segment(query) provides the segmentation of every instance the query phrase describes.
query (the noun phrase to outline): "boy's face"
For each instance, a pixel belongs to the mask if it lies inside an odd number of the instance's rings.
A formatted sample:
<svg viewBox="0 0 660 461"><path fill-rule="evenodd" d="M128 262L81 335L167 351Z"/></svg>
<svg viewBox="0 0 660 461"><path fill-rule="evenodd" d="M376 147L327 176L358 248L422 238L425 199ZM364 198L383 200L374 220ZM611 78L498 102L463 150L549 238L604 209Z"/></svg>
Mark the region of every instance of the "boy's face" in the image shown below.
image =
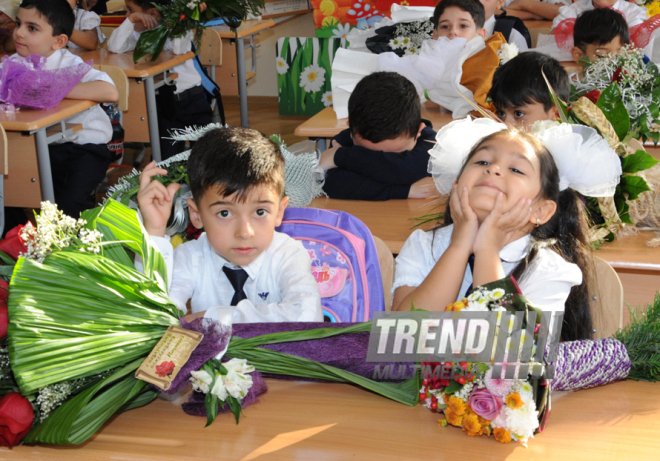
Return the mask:
<svg viewBox="0 0 660 461"><path fill-rule="evenodd" d="M125 0L126 9L127 9L126 17L127 17L134 13L142 13L151 15L155 18L159 18L160 14L155 7L144 9L139 6L130 0Z"/></svg>
<svg viewBox="0 0 660 461"><path fill-rule="evenodd" d="M433 38L446 37L452 40L458 37L464 38L468 41L480 34L485 39L485 28L477 29L476 25L470 13L462 10L457 7L452 6L445 9L438 21L438 26L434 33Z"/></svg>
<svg viewBox="0 0 660 461"><path fill-rule="evenodd" d="M284 211L288 203L288 197L281 198L279 194L269 186L255 186L249 191L246 202L238 202L236 193L229 196L221 196L216 188L209 188L204 194L198 205L192 198L188 200L191 221L196 228L204 228L212 248L222 257L235 265L242 266L250 264L265 250L269 247L272 241L275 227L281 224Z"/></svg>
<svg viewBox="0 0 660 461"><path fill-rule="evenodd" d="M422 121L416 136L411 137L407 134L404 134L398 137L381 141L376 143L370 141L363 138L358 134L351 134L351 136L355 145L363 147L370 150L386 152L405 152L414 149L417 141L425 125Z"/></svg>
<svg viewBox="0 0 660 461"><path fill-rule="evenodd" d="M538 121L547 120L555 121L558 115L556 106L552 106L547 112L542 103L523 104L524 106L505 109L496 109L496 115L506 124L518 128L529 130L534 122Z"/></svg>
<svg viewBox="0 0 660 461"><path fill-rule="evenodd" d="M15 43L17 53L22 57L26 57L32 54L37 54L48 58L53 52L64 47L68 41L68 37L64 34L53 36L53 27L47 22L46 18L39 13L36 8L24 9L26 8L19 8L15 22L16 26L13 32L13 39Z"/></svg>
<svg viewBox="0 0 660 461"><path fill-rule="evenodd" d="M588 57L591 62L601 58L617 54L623 45L619 36L617 36L611 41L604 44L589 44L585 46L585 51L577 47L573 47L570 51L575 62L578 62L581 58Z"/></svg>
<svg viewBox="0 0 660 461"><path fill-rule="evenodd" d="M484 7L485 11L485 17L487 21L489 19L500 10L505 0L480 0L480 1Z"/></svg>

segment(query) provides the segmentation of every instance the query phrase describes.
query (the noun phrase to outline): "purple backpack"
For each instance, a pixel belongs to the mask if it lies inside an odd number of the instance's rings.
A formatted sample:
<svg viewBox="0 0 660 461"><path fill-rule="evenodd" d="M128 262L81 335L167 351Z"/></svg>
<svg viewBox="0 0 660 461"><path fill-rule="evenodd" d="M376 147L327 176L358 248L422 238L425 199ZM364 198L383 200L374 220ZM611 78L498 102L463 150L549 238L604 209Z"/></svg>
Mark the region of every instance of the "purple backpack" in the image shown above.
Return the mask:
<svg viewBox="0 0 660 461"><path fill-rule="evenodd" d="M301 241L309 253L312 260L312 271L318 283L325 321L334 322L362 322L370 320L372 311L384 311L384 296L379 262L373 238L369 230L360 220L345 212L308 208L286 208L281 226L275 229Z"/></svg>

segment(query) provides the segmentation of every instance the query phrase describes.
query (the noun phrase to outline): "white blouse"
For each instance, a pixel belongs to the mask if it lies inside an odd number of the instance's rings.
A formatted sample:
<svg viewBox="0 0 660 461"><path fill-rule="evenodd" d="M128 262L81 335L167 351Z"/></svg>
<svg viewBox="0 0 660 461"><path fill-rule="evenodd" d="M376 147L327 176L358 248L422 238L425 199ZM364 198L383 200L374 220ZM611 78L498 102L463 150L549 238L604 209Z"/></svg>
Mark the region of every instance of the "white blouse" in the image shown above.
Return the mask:
<svg viewBox="0 0 660 461"><path fill-rule="evenodd" d="M523 295L543 310L554 311L563 311L571 288L582 283L582 273L577 265L567 262L553 250L541 248L519 281L518 283ZM417 287L423 282L450 244L453 225L431 231L416 230L407 240L396 259L395 279L392 290L402 286ZM500 251L504 272L509 275L527 253L531 237L528 235L507 245ZM473 280L471 270L467 265L457 300L462 299Z"/></svg>
<svg viewBox="0 0 660 461"><path fill-rule="evenodd" d="M103 43L106 39L106 37L101 30L100 26L101 22L99 15L91 11L87 11L81 8L74 9L75 19L74 28L75 30L84 31L96 29L99 45ZM69 40L67 47L71 49L76 49L81 47L70 41Z"/></svg>

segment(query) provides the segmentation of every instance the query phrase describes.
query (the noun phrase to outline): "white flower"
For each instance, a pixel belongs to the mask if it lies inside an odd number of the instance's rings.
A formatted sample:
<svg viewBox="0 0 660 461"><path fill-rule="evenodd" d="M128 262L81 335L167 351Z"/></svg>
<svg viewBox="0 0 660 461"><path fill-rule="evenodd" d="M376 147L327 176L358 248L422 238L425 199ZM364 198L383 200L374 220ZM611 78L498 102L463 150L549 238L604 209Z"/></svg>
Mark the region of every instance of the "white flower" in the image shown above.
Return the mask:
<svg viewBox="0 0 660 461"><path fill-rule="evenodd" d="M505 290L500 288L496 288L495 290L489 291L485 293L487 297L491 300L498 300L504 296L505 294Z"/></svg>
<svg viewBox="0 0 660 461"><path fill-rule="evenodd" d="M406 37L400 37L401 41L402 47L407 48L411 43L411 42L410 38Z"/></svg>
<svg viewBox="0 0 660 461"><path fill-rule="evenodd" d="M325 107L328 107L333 105L332 91L329 91L325 93L324 93L322 97L322 103L323 101Z"/></svg>
<svg viewBox="0 0 660 461"><path fill-rule="evenodd" d="M248 374L237 373L235 369L229 369L227 375L222 376L227 392L233 397L237 399L241 399L245 397L248 391L252 386L253 383L252 376Z"/></svg>
<svg viewBox="0 0 660 461"><path fill-rule="evenodd" d="M325 82L325 69L315 64L312 64L303 71L300 78L300 86L303 87L306 92L318 92L322 87Z"/></svg>
<svg viewBox="0 0 660 461"><path fill-rule="evenodd" d="M404 55L407 56L415 55L419 54L419 50L415 47L413 46L411 46L407 49L406 50Z"/></svg>
<svg viewBox="0 0 660 461"><path fill-rule="evenodd" d="M228 395L226 387L221 375L217 373L215 383L211 389L211 393L217 397L220 400L224 402Z"/></svg>
<svg viewBox="0 0 660 461"><path fill-rule="evenodd" d="M288 71L289 67L289 66L283 58L277 56L276 61L276 69L278 74L284 74Z"/></svg>
<svg viewBox="0 0 660 461"><path fill-rule="evenodd" d="M203 370L191 372L191 376L190 380L192 383L194 391L199 391L205 394L209 392L210 385L212 384L213 378L210 374Z"/></svg>
<svg viewBox="0 0 660 461"><path fill-rule="evenodd" d="M504 64L519 54L519 48L514 44L504 43L497 52L500 59L500 65Z"/></svg>
<svg viewBox="0 0 660 461"><path fill-rule="evenodd" d="M395 37L389 41L389 44L390 48L395 49L399 49L403 47L403 41L404 37Z"/></svg>
<svg viewBox="0 0 660 461"><path fill-rule="evenodd" d="M255 371L255 366L248 364L247 359L243 359L231 358L228 362L224 363L225 368L229 370L232 369L238 373L243 374L251 373Z"/></svg>
<svg viewBox="0 0 660 461"><path fill-rule="evenodd" d="M468 301L468 306L463 310L466 311L488 311L488 299L486 298L481 298L475 301Z"/></svg>
<svg viewBox="0 0 660 461"><path fill-rule="evenodd" d="M338 23L336 27L337 28L333 30L333 37L342 38L346 38L350 31L350 24L344 24Z"/></svg>
<svg viewBox="0 0 660 461"><path fill-rule="evenodd" d="M188 9L194 10L197 4L198 0L192 0L186 5Z"/></svg>
<svg viewBox="0 0 660 461"><path fill-rule="evenodd" d="M482 294L479 290L475 290L477 291L473 291L468 297L467 300L470 301L477 301L481 299L482 299Z"/></svg>
<svg viewBox="0 0 660 461"><path fill-rule="evenodd" d="M536 411L533 404L526 404L516 410L506 407L504 413L506 417L506 427L511 433L516 435L519 438L525 439L533 437L534 430L538 427L538 411Z"/></svg>

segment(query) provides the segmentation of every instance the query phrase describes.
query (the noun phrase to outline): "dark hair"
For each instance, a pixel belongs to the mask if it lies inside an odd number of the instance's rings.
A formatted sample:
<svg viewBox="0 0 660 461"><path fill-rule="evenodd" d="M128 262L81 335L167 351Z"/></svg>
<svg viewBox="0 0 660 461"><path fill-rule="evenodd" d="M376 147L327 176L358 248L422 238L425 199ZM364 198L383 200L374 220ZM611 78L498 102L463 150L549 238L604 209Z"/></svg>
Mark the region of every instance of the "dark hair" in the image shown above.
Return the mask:
<svg viewBox="0 0 660 461"><path fill-rule="evenodd" d="M148 10L155 7L153 4L164 5L171 3L171 0L129 0L133 3L143 11L143 12Z"/></svg>
<svg viewBox="0 0 660 461"><path fill-rule="evenodd" d="M209 188L217 187L220 195L226 197L238 192L238 201L245 201L252 188L264 185L272 188L280 195L284 190L284 158L278 146L266 136L255 130L238 127L212 129L194 144L188 162L188 175L193 197L198 203Z"/></svg>
<svg viewBox="0 0 660 461"><path fill-rule="evenodd" d="M566 301L561 337L564 342L592 338L593 331L589 297L589 276L592 266L589 250L587 233L589 228L583 202L576 192L569 188L561 192L559 186L559 173L553 157L543 145L533 136L523 131L519 131L514 128L509 128L484 137L474 146L467 157L457 177L460 177L465 167L483 144L487 141L502 136L521 139L531 145L539 158L541 179L541 194L546 199L554 201L557 205L557 210L550 220L541 226L534 227L531 233L531 248L526 257L514 269L511 274L515 278L520 280L540 249L547 248L554 250L568 262L576 264L582 272L583 278L581 285L573 287ZM444 218L444 226L452 224L451 211L448 206Z"/></svg>
<svg viewBox="0 0 660 461"><path fill-rule="evenodd" d="M527 104L541 103L547 113L555 104L552 98L547 84L543 77L545 75L558 97L564 101L568 101L570 94L570 83L566 70L556 59L541 53L530 51L518 55L495 70L492 87L489 92L489 96L497 110L520 107Z"/></svg>
<svg viewBox="0 0 660 461"><path fill-rule="evenodd" d="M356 86L349 99L348 106L348 121L351 134L358 135L368 141L375 143L405 135L414 138L417 134L421 123L421 107L420 100L414 85L406 78L394 72L375 72L363 78Z"/></svg>
<svg viewBox="0 0 660 461"><path fill-rule="evenodd" d="M48 23L53 29L53 36L64 34L70 38L74 28L75 16L67 0L23 0L19 7L22 9L36 9L39 14L45 18Z"/></svg>
<svg viewBox="0 0 660 461"><path fill-rule="evenodd" d="M485 21L485 9L479 0L442 0L435 6L432 22L433 20L434 30L438 28L439 21L446 8L451 7L456 7L470 14L474 21L477 29L483 28Z"/></svg>
<svg viewBox="0 0 660 461"><path fill-rule="evenodd" d="M617 11L609 8L599 8L587 11L578 16L574 25L574 45L586 53L586 45L594 44L597 45L604 45L612 41L618 36L622 45L630 44L630 38L628 25L624 16Z"/></svg>

